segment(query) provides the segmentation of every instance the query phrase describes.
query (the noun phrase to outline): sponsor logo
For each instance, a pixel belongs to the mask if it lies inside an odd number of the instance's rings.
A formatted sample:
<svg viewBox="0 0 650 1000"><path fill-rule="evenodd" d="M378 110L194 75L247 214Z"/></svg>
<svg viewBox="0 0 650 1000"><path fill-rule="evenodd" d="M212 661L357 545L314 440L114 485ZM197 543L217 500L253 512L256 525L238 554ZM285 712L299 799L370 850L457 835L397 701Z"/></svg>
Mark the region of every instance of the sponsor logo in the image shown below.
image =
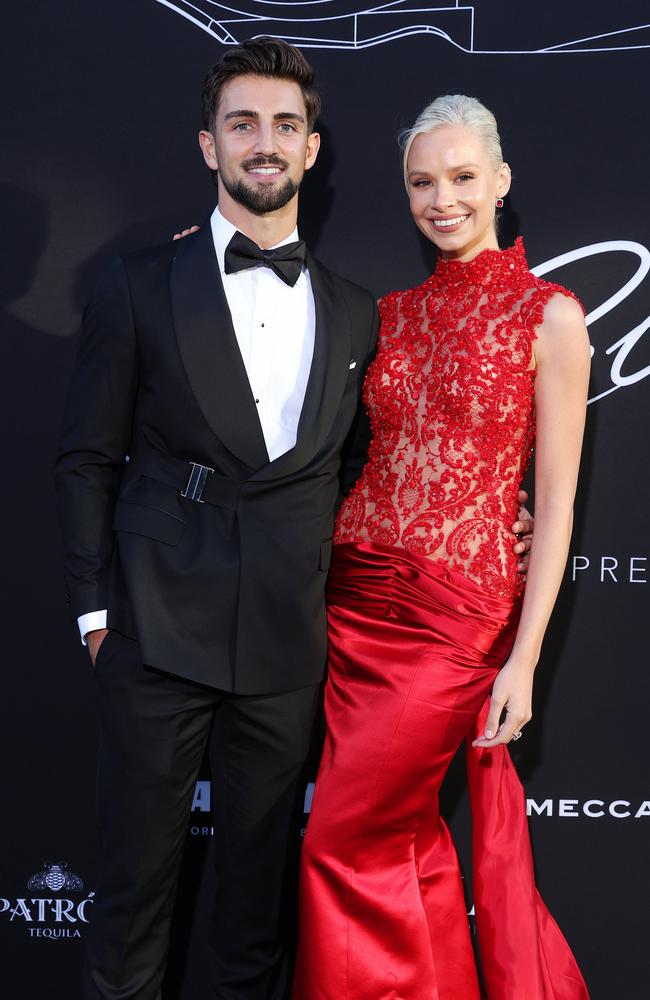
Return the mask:
<svg viewBox="0 0 650 1000"><path fill-rule="evenodd" d="M69 870L67 863L45 863L43 869L30 877L26 883L31 895L12 899L0 897L0 915L5 915L9 922L21 927L32 937L45 938L57 940L80 938L83 927L89 923L91 907L96 893L90 892L78 899L84 890L84 884L80 876Z"/></svg>
<svg viewBox="0 0 650 1000"><path fill-rule="evenodd" d="M624 302L645 280L650 270L650 250L641 243L625 240L610 240L583 246L559 255L530 269L539 278L583 259L610 253L627 253L638 259L636 270L626 282L608 298L586 315L585 321L591 332L592 325ZM605 349L604 354L612 358L608 376L610 384L589 399L589 403L596 402L621 389L629 387L650 376L650 365L639 365L644 352L640 349L642 340L650 328L650 315L621 336L618 328L616 341ZM601 355L592 346L592 355L597 363L595 374L600 382Z"/></svg>
<svg viewBox="0 0 650 1000"><path fill-rule="evenodd" d="M30 878L27 884L27 889L34 890L49 889L54 892L60 892L63 888L78 892L83 891L83 882L76 874L69 872L67 864L60 865L47 863L43 870Z"/></svg>
<svg viewBox="0 0 650 1000"><path fill-rule="evenodd" d="M607 817L615 819L636 819L650 817L650 799L637 802L621 799L608 801L595 798L583 800L575 799L557 799L549 798L539 801L532 798L527 798L527 815L539 817L576 818L584 817L592 819Z"/></svg>
<svg viewBox="0 0 650 1000"><path fill-rule="evenodd" d="M584 799L548 798L541 800L527 798L527 817L572 818L585 818L594 819L608 817L615 819L636 819L650 817L650 800L632 801L624 799L604 800L597 798ZM192 810L202 812L211 812L211 789L209 781L199 781L196 786ZM214 828L210 825L196 824L191 826L189 831L192 836L213 836ZM311 810L315 784L311 782L306 786L303 811L306 816ZM304 836L306 827L303 825L299 835Z"/></svg>
<svg viewBox="0 0 650 1000"><path fill-rule="evenodd" d="M200 780L196 782L191 809L192 812L198 811L204 813L210 813L212 802L211 789L211 782L208 780Z"/></svg>
<svg viewBox="0 0 650 1000"><path fill-rule="evenodd" d="M485 28L494 20L489 4L475 0L474 4L455 0L437 0L431 5L410 0L394 0L369 6L357 0L277 0L270 11L268 0L223 0L156 0L226 46L235 44L248 38L269 35L286 39L302 47L359 49L421 34L439 39L466 53L501 55L519 53L544 54L622 50L647 47L643 25L635 25L620 19L605 34L586 12L578 39L560 31L561 40L549 45L543 35L537 35L535 22L531 20L517 47L494 49L479 48L474 25Z"/></svg>
<svg viewBox="0 0 650 1000"><path fill-rule="evenodd" d="M212 797L211 782L208 780L200 780L196 782L191 809L192 813L196 812L206 814L211 813L212 807ZM189 827L189 834L193 837L210 837L214 835L214 827L205 823L191 823Z"/></svg>
<svg viewBox="0 0 650 1000"><path fill-rule="evenodd" d="M575 554L570 561L571 579L574 583L580 578L594 580L604 584L644 584L648 582L647 573L647 567L648 557L640 555L597 555Z"/></svg>
<svg viewBox="0 0 650 1000"><path fill-rule="evenodd" d="M194 797L192 800L192 812L207 813L212 812L212 783L209 781L198 781L194 787ZM214 827L205 823L191 823L189 829L190 837L214 837Z"/></svg>
<svg viewBox="0 0 650 1000"><path fill-rule="evenodd" d="M212 812L212 789L210 780L197 780L191 807L191 813L209 814ZM214 828L211 824L200 822L190 822L189 833L191 837L210 837L214 835ZM314 787L314 782L307 784L304 800L304 814L310 813ZM304 836L305 828L300 829L300 835Z"/></svg>

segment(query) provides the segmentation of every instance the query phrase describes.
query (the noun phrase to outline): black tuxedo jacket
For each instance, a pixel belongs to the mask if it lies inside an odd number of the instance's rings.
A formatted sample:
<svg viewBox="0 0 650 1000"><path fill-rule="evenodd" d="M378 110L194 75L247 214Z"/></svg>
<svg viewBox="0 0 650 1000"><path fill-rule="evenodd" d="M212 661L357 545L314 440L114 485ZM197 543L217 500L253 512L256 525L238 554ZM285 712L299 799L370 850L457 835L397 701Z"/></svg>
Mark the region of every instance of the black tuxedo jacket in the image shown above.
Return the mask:
<svg viewBox="0 0 650 1000"><path fill-rule="evenodd" d="M371 294L332 273L307 255L316 313L314 354L295 448L274 461L269 460L256 407L238 347L214 251L209 223L196 236L120 258L104 277L84 313L82 337L68 397L55 476L64 540L67 593L73 616L108 608L108 627L138 639L144 663L228 691L246 694L275 693L313 684L322 678L326 659L325 584L330 559L333 518L341 487L341 454L348 486L359 472L367 445L367 423L359 402L362 379L377 342L377 308ZM182 496L193 462L211 469L201 500Z"/></svg>

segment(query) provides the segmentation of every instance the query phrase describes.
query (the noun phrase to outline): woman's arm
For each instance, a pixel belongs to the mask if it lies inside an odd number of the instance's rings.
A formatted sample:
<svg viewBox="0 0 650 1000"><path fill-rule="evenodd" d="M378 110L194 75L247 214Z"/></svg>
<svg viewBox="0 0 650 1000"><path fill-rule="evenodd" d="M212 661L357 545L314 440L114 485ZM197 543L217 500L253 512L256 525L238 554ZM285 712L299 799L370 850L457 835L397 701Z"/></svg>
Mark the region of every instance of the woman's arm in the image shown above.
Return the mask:
<svg viewBox="0 0 650 1000"><path fill-rule="evenodd" d="M581 309L575 301L558 293L549 300L534 348L537 371L535 393L537 424L535 460L535 531L520 622L511 654L496 678L484 734L473 746L488 747L507 742L531 717L533 675L540 653L542 642L559 589L567 560L573 520L573 508L584 428L590 360L589 342ZM507 715L501 725L500 720L504 707Z"/></svg>

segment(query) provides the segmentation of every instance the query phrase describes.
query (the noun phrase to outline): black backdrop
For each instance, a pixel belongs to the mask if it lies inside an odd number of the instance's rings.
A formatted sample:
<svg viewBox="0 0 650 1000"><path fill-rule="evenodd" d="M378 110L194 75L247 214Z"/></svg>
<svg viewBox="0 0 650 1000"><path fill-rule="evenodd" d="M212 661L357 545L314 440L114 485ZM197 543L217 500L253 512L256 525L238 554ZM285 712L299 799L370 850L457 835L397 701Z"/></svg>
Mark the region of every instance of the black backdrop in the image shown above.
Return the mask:
<svg viewBox="0 0 650 1000"><path fill-rule="evenodd" d="M391 14L330 0L317 5L238 3L236 16L208 1L170 3L154 0L35 0L5 5L2 26L2 179L1 360L3 577L3 818L0 857L0 979L6 1000L76 999L81 940L92 911L96 860L93 810L96 722L92 672L64 607L50 471L81 306L98 272L116 252L164 239L178 228L207 218L214 192L196 146L200 81L226 40L264 31L319 40L308 53L318 72L324 100L322 156L303 188L301 230L325 263L379 293L420 282L434 262L409 219L394 135L435 95L453 90L477 95L496 112L515 178L502 238L524 233L531 267L568 254L551 276L575 289L592 315L593 371L587 440L569 568L538 673L535 717L515 752L526 786L539 882L545 898L574 947L595 1000L640 1000L648 995L645 923L648 897L647 670L647 406L650 370L648 280L647 90L649 30L643 26L646 3L486 2L393 4ZM167 996L203 1000L209 871L209 784L200 784L191 819ZM469 821L464 796L454 779L446 800L463 853ZM315 11L339 19L313 23Z"/></svg>

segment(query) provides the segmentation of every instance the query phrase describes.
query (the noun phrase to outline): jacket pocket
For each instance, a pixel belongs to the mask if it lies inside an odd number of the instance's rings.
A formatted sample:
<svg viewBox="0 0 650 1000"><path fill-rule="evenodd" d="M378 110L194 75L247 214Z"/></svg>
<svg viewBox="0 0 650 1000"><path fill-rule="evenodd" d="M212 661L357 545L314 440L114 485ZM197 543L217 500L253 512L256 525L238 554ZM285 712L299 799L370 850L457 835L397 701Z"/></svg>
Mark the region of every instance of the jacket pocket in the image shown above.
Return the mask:
<svg viewBox="0 0 650 1000"><path fill-rule="evenodd" d="M319 570L326 572L330 569L332 551L332 539L321 540L320 550Z"/></svg>
<svg viewBox="0 0 650 1000"><path fill-rule="evenodd" d="M141 535L173 546L179 542L187 523L177 516L157 507L140 503L122 500L117 502L113 519L113 530L120 531Z"/></svg>

